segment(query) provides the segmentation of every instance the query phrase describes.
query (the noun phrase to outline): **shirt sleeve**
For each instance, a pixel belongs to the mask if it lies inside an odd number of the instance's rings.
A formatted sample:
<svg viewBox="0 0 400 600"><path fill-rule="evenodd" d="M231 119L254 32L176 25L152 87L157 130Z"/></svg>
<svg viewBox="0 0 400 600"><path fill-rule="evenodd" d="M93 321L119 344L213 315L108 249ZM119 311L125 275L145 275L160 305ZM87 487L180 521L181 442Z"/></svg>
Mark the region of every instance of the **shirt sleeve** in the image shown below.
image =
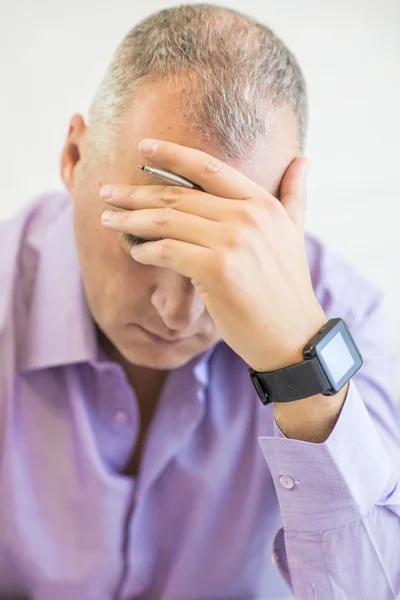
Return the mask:
<svg viewBox="0 0 400 600"><path fill-rule="evenodd" d="M353 334L363 355L364 365L351 382L344 405L332 433L324 443L318 444L286 438L275 424L275 436L258 438L261 448L272 475L280 507L283 527L275 537L273 559L298 600L346 600L350 598L392 600L400 598L400 436L397 407L394 401L396 388L395 363L385 338L380 298L375 298Z"/></svg>

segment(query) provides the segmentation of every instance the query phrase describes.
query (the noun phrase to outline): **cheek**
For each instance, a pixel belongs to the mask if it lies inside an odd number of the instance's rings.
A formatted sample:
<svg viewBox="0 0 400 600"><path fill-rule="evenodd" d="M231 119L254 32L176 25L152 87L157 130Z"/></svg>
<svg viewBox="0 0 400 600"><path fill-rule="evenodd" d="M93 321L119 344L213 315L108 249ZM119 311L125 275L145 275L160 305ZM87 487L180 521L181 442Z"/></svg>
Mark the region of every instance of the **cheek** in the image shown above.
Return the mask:
<svg viewBox="0 0 400 600"><path fill-rule="evenodd" d="M95 320L102 329L110 335L127 322L132 321L132 315L144 313L148 308L153 278L153 273L152 269L133 260L129 254L129 248L121 242L121 236L104 227L101 223L101 214L108 206L98 197L98 191L92 187L90 191L82 189L80 195L74 199L74 225L76 244L82 277L89 308Z"/></svg>
<svg viewBox="0 0 400 600"><path fill-rule="evenodd" d="M98 268L100 269L114 263L121 251L120 243L117 236L111 231L106 229L101 223L101 214L106 208L106 204L92 194L83 194L74 201L74 225L77 249L82 262L89 262L98 263Z"/></svg>
<svg viewBox="0 0 400 600"><path fill-rule="evenodd" d="M89 203L81 203L74 206L74 224L76 244L81 264L85 264L88 262L99 262L108 255L106 247L112 244L113 240L107 234L100 222L100 214L98 210L93 210Z"/></svg>
<svg viewBox="0 0 400 600"><path fill-rule="evenodd" d="M82 277L89 305L95 319L100 323L105 319L109 322L116 320L117 313L126 316L125 312L131 312L133 307L143 303L149 291L149 268L134 261L130 256L127 248L123 246L119 235L102 226L100 219L102 209L98 207L94 210L86 206L75 206L74 215L74 224L76 243Z"/></svg>
<svg viewBox="0 0 400 600"><path fill-rule="evenodd" d="M121 268L123 264L120 257L123 253L118 240L113 233L103 227L100 220L101 211L97 206L95 210L91 209L89 203L85 205L75 205L74 210L74 226L77 251L85 287L90 290L94 287L101 287L107 281L114 276L115 272Z"/></svg>

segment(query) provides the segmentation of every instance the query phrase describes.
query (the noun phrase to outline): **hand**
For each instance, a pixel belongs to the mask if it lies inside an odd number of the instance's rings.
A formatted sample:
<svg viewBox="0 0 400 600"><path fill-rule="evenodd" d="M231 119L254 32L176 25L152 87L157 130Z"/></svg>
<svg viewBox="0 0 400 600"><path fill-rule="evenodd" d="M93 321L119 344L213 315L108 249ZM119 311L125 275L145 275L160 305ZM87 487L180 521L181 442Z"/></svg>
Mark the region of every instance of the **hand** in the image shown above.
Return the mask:
<svg viewBox="0 0 400 600"><path fill-rule="evenodd" d="M303 347L327 319L313 292L304 244L304 219L306 204L306 183L307 159L297 157L288 167L281 184L281 201L238 171L204 152L165 141L159 141L150 153L145 152L143 140L138 150L155 166L175 172L198 184L205 191L193 190L169 185L113 186L112 197L103 200L117 209L102 224L114 230L146 238L162 238L132 248L132 257L139 263L172 269L190 279L225 342L249 365L259 371L270 371L301 361Z"/></svg>

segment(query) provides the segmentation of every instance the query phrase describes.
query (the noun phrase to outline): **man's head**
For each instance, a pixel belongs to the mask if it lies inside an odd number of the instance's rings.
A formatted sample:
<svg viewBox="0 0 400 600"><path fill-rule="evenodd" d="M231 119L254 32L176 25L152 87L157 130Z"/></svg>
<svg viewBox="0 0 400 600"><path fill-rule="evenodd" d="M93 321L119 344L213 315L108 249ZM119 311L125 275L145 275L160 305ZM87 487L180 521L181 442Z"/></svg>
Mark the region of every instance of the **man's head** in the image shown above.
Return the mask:
<svg viewBox="0 0 400 600"><path fill-rule="evenodd" d="M207 5L191 5L164 10L148 18L129 32L117 50L91 106L87 128L79 114L73 117L62 158L62 176L73 201L76 242L85 290L92 315L99 328L128 363L163 370L176 369L218 341L220 336L189 280L172 271L135 263L129 253L129 244L120 235L105 229L100 222L100 216L106 206L100 199L99 190L107 184L153 185L157 182L137 169L137 164L144 164L137 147L142 138L164 139L202 150L235 167L276 196L283 173L304 145L307 116L305 84L296 60L279 39L266 27L250 18L228 9ZM173 346L152 343L141 328L164 337L188 338Z"/></svg>

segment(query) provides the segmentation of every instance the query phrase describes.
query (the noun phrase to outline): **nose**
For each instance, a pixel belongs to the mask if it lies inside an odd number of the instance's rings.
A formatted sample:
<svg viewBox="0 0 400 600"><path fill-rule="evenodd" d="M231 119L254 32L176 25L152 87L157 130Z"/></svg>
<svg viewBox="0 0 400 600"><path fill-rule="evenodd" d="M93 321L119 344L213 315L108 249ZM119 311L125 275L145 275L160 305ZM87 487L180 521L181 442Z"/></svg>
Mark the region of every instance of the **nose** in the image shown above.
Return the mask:
<svg viewBox="0 0 400 600"><path fill-rule="evenodd" d="M196 292L190 280L175 272L167 269L162 269L157 280L157 285L151 297L151 302L161 317L167 329L178 331L189 330L197 321L205 310L204 304Z"/></svg>

